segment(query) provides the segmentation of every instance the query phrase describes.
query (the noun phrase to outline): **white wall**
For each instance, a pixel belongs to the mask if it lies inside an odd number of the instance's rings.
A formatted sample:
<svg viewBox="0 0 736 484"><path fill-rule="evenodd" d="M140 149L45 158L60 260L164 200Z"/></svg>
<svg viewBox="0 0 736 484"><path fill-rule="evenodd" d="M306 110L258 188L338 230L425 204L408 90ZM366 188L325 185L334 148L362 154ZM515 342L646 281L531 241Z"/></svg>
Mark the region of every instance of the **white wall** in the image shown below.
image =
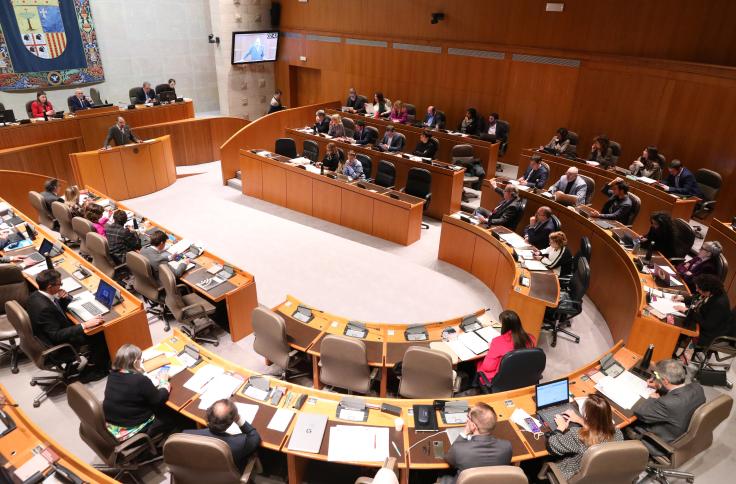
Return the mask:
<svg viewBox="0 0 736 484"><path fill-rule="evenodd" d="M86 93L92 86L100 90L102 99L114 103L121 101L128 102L128 89L148 81L154 85L164 83L171 77L177 79L177 95L192 98L197 112L219 111L218 84L215 66L214 45L207 44L207 36L211 31L209 0L95 0L90 2L94 19L106 79L105 83L84 87ZM35 98L35 93L12 93L0 92L0 100L7 109L14 109L17 118L25 117L25 103ZM67 109L66 100L75 89L46 90L56 110Z"/></svg>

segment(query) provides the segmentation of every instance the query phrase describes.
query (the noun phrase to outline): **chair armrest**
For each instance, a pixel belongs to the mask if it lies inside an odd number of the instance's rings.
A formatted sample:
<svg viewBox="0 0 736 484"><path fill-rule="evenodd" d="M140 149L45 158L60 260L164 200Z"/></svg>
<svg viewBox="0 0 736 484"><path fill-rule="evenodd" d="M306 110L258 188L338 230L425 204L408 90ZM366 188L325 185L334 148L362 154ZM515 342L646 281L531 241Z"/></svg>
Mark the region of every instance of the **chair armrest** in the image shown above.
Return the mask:
<svg viewBox="0 0 736 484"><path fill-rule="evenodd" d="M176 288L179 293L183 295L191 293L191 288L188 286L184 284L178 284L177 283Z"/></svg>
<svg viewBox="0 0 736 484"><path fill-rule="evenodd" d="M67 349L73 352L75 360L79 361L79 356L78 352L75 347L68 343L61 343L63 344L56 345L43 351L41 355L44 359L59 351L63 349Z"/></svg>
<svg viewBox="0 0 736 484"><path fill-rule="evenodd" d="M150 436L142 432L139 432L131 438L117 445L115 449L115 454L121 456L125 450L144 446L148 447L148 450L155 456L159 454L159 453L153 441Z"/></svg>
<svg viewBox="0 0 736 484"><path fill-rule="evenodd" d="M700 210L711 211L714 209L716 202L715 200L711 201L706 201L702 202L700 206Z"/></svg>
<svg viewBox="0 0 736 484"><path fill-rule="evenodd" d="M241 476L240 481L242 484L246 484L250 482L253 472L259 472L260 465L259 460L255 452L249 459Z"/></svg>
<svg viewBox="0 0 736 484"><path fill-rule="evenodd" d="M652 432L642 432L642 440L646 440L665 453L669 456L674 455L675 449L671 445Z"/></svg>
<svg viewBox="0 0 736 484"><path fill-rule="evenodd" d="M546 462L538 474L537 477L542 480L547 480L554 484L566 484L567 482L558 466L552 462Z"/></svg>
<svg viewBox="0 0 736 484"><path fill-rule="evenodd" d="M378 377L380 370L380 368L373 368L371 371L370 376L370 380L375 381Z"/></svg>
<svg viewBox="0 0 736 484"><path fill-rule="evenodd" d="M207 316L206 311L203 304L193 304L182 309L182 318L190 318L194 319L203 318Z"/></svg>

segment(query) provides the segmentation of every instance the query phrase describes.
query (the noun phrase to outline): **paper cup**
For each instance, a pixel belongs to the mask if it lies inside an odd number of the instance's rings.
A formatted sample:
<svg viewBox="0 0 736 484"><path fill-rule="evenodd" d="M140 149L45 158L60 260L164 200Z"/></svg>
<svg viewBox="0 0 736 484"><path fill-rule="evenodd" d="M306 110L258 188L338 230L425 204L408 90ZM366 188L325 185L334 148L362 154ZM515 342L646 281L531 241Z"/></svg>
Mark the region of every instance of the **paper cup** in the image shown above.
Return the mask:
<svg viewBox="0 0 736 484"><path fill-rule="evenodd" d="M394 420L395 431L400 431L402 430L404 425L404 420L401 418L399 417Z"/></svg>

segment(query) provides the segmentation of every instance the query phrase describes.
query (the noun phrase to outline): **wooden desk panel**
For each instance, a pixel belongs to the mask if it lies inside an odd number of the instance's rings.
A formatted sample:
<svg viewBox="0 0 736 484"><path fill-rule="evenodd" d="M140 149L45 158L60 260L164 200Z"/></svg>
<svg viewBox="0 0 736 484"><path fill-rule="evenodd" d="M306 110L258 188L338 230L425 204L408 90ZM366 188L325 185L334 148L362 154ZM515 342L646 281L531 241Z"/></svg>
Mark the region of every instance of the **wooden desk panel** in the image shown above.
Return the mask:
<svg viewBox="0 0 736 484"><path fill-rule="evenodd" d="M262 187L263 199L271 203L282 206L286 206L286 169L275 165L262 163L261 167L263 184Z"/></svg>
<svg viewBox="0 0 736 484"><path fill-rule="evenodd" d="M341 215L340 224L349 228L370 234L373 230L374 208L374 203L371 197L347 190L341 191Z"/></svg>
<svg viewBox="0 0 736 484"><path fill-rule="evenodd" d="M286 204L287 208L304 213L308 215L312 215L313 195L313 189L312 191L313 181L311 178L290 171L286 173Z"/></svg>
<svg viewBox="0 0 736 484"><path fill-rule="evenodd" d="M4 149L16 147L20 147L71 138L81 138L82 134L77 120L70 118L65 119L54 119L47 122L42 122L26 124L22 124L0 127L0 149Z"/></svg>
<svg viewBox="0 0 736 484"><path fill-rule="evenodd" d="M730 223L713 218L705 238L706 241L716 241L720 242L723 248L722 252L729 263L729 269L724 282L724 286L732 304L736 301L736 231L732 228Z"/></svg>
<svg viewBox="0 0 736 484"><path fill-rule="evenodd" d="M55 178L66 180L74 180L74 174L69 163L69 155L82 150L82 137L74 137L9 148L0 149L0 169L20 171L43 174Z"/></svg>
<svg viewBox="0 0 736 484"><path fill-rule="evenodd" d="M312 202L313 216L340 225L342 209L342 204L341 189L337 186L327 183L319 181L314 181L312 187L313 200Z"/></svg>

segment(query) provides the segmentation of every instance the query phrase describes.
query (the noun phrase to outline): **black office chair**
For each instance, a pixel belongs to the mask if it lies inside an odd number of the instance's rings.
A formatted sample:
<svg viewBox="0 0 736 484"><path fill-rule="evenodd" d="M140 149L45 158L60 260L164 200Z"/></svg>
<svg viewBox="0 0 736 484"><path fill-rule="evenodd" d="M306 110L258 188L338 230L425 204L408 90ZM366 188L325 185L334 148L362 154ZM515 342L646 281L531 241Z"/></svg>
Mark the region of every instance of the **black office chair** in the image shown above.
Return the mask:
<svg viewBox="0 0 736 484"><path fill-rule="evenodd" d="M496 124L500 125L505 126L507 134L506 139L500 140L499 153L499 157L503 157L507 151L508 143L508 138L510 131L510 125L508 121L499 119Z"/></svg>
<svg viewBox="0 0 736 484"><path fill-rule="evenodd" d="M445 112L440 110L436 110L435 113L436 117L438 120L437 125L438 129L445 129L446 127L446 117Z"/></svg>
<svg viewBox="0 0 736 484"><path fill-rule="evenodd" d="M503 392L538 384L542 377L546 364L546 356L542 348L527 348L511 351L503 356L499 365L499 370L489 383L484 373L478 371L480 389L483 394Z"/></svg>
<svg viewBox="0 0 736 484"><path fill-rule="evenodd" d="M549 217L552 219L554 227L554 231L560 231L562 227L562 225L560 219L554 214L553 214Z"/></svg>
<svg viewBox="0 0 736 484"><path fill-rule="evenodd" d="M467 202L471 199L478 198L478 195L467 190L466 187L478 190L481 188L482 180L485 177L480 175L480 172L483 171L479 160L474 155L473 146L468 144L456 144L451 149L451 159L452 163L465 168L463 183L462 201ZM480 166L480 171L477 170Z"/></svg>
<svg viewBox="0 0 736 484"><path fill-rule="evenodd" d="M130 90L129 91L129 95L130 103L133 104L138 104L139 102L137 99L144 93L143 88L139 86L128 89Z"/></svg>
<svg viewBox="0 0 736 484"><path fill-rule="evenodd" d="M405 106L407 110L408 120L410 122L415 120L416 118L416 107L414 104L404 103Z"/></svg>
<svg viewBox="0 0 736 484"><path fill-rule="evenodd" d="M424 200L423 213L426 213L431 200L431 185L432 177L431 172L422 168L413 167L408 170L406 186L400 191ZM424 230L429 228L428 224L422 223L421 226Z"/></svg>
<svg viewBox="0 0 736 484"><path fill-rule="evenodd" d="M611 140L610 145L612 153L612 159L614 166L617 165L618 160L621 154L621 147L620 143Z"/></svg>
<svg viewBox="0 0 736 484"><path fill-rule="evenodd" d="M572 150L568 149L567 152L572 151L571 155L575 156L576 155L577 147L579 141L579 137L577 133L572 131L568 131L568 138L570 141L569 146L572 146L573 148Z"/></svg>
<svg viewBox="0 0 736 484"><path fill-rule="evenodd" d="M591 202L595 189L595 182L592 178L585 175L579 174L578 176L585 181L586 185L586 194L584 204L588 206Z"/></svg>
<svg viewBox="0 0 736 484"><path fill-rule="evenodd" d="M168 85L170 84L157 84L155 88L155 92L157 96L161 94L163 92L170 91L174 90Z"/></svg>
<svg viewBox="0 0 736 484"><path fill-rule="evenodd" d="M5 111L5 107L3 103L0 103L0 111Z"/></svg>
<svg viewBox="0 0 736 484"><path fill-rule="evenodd" d="M69 96L67 99L67 106L70 113L72 112L72 101L75 96Z"/></svg>
<svg viewBox="0 0 736 484"><path fill-rule="evenodd" d="M581 237L579 250L574 254L572 267L575 268L578 266L578 259L585 258L589 265L590 263L592 252L592 245L589 238L586 236ZM559 276L558 279L561 291L567 291L573 278L572 273L568 276Z"/></svg>
<svg viewBox="0 0 736 484"><path fill-rule="evenodd" d="M675 241L674 245L673 254L669 261L675 265L684 261L686 256L690 254L696 237L694 229L682 218L673 219L675 231L674 237Z"/></svg>
<svg viewBox="0 0 736 484"><path fill-rule="evenodd" d="M395 132L394 134L400 139L399 147L398 151L403 152L406 145L406 138L404 134L402 133Z"/></svg>
<svg viewBox="0 0 736 484"><path fill-rule="evenodd" d="M431 139L430 137L430 141L435 147L435 154L432 159L438 159L439 155L440 145L440 143L438 139L434 137L432 137Z"/></svg>
<svg viewBox="0 0 736 484"><path fill-rule="evenodd" d="M369 156L362 153L356 153L356 159L361 163L363 170L365 176L367 180L371 178L372 161Z"/></svg>
<svg viewBox="0 0 736 484"><path fill-rule="evenodd" d="M90 96L92 100L95 105L100 105L104 104L101 99L100 92L95 88L90 88Z"/></svg>
<svg viewBox="0 0 736 484"><path fill-rule="evenodd" d="M730 336L719 336L714 339L707 348L700 347L696 347L691 359L692 362L698 365L695 378L705 384L709 383L727 387L729 390L733 388L733 384L727 377L733 362L736 358L736 337ZM736 307L732 312L732 325L736 318Z"/></svg>
<svg viewBox="0 0 736 484"><path fill-rule="evenodd" d="M373 133L372 138L375 140L374 143L378 143L380 140L379 135L379 131L376 127L370 126L365 126L365 128L364 129Z"/></svg>
<svg viewBox="0 0 736 484"><path fill-rule="evenodd" d="M523 217L527 205L528 199L524 198L520 198L520 205L521 209L518 212L516 216L509 224L508 228L515 232L517 228Z"/></svg>
<svg viewBox="0 0 736 484"><path fill-rule="evenodd" d="M634 194L629 192L628 194L632 202L632 208L629 214L628 219L626 224L630 227L632 226L641 209L641 201L640 197Z"/></svg>
<svg viewBox="0 0 736 484"><path fill-rule="evenodd" d="M385 160L379 160L377 168L376 176L374 182L376 184L386 188L393 188L395 184L396 174L396 170L394 164Z"/></svg>
<svg viewBox="0 0 736 484"><path fill-rule="evenodd" d="M26 102L25 107L28 118L33 118L32 107L31 107L34 100L33 100Z"/></svg>
<svg viewBox="0 0 736 484"><path fill-rule="evenodd" d="M354 120L346 116L341 118L343 126L344 126L345 136L352 138L355 132L355 125Z"/></svg>
<svg viewBox="0 0 736 484"><path fill-rule="evenodd" d="M303 151L302 156L308 159L313 162L319 162L319 147L318 143L312 140L303 140Z"/></svg>
<svg viewBox="0 0 736 484"><path fill-rule="evenodd" d="M296 145L295 141L291 138L278 138L275 142L275 153L292 159L298 157L297 152Z"/></svg>
<svg viewBox="0 0 736 484"><path fill-rule="evenodd" d="M555 348L557 341L557 334L560 332L572 337L575 343L579 343L580 337L566 328L570 326L572 318L580 314L583 308L583 298L589 286L590 280L590 267L587 260L582 256L577 262L577 266L569 285L568 289L560 294L560 301L557 307L546 311L542 329L552 332L552 337L551 346Z"/></svg>
<svg viewBox="0 0 736 484"><path fill-rule="evenodd" d="M720 174L711 170L702 168L696 171L694 175L700 189L703 194L703 200L696 207L692 217L702 220L708 217L714 210L718 194L722 185L722 178Z"/></svg>
<svg viewBox="0 0 736 484"><path fill-rule="evenodd" d="M716 274L722 282L724 282L729 269L728 266L728 262L726 258L723 254L720 254L718 259L716 262ZM736 322L736 320L733 321Z"/></svg>

